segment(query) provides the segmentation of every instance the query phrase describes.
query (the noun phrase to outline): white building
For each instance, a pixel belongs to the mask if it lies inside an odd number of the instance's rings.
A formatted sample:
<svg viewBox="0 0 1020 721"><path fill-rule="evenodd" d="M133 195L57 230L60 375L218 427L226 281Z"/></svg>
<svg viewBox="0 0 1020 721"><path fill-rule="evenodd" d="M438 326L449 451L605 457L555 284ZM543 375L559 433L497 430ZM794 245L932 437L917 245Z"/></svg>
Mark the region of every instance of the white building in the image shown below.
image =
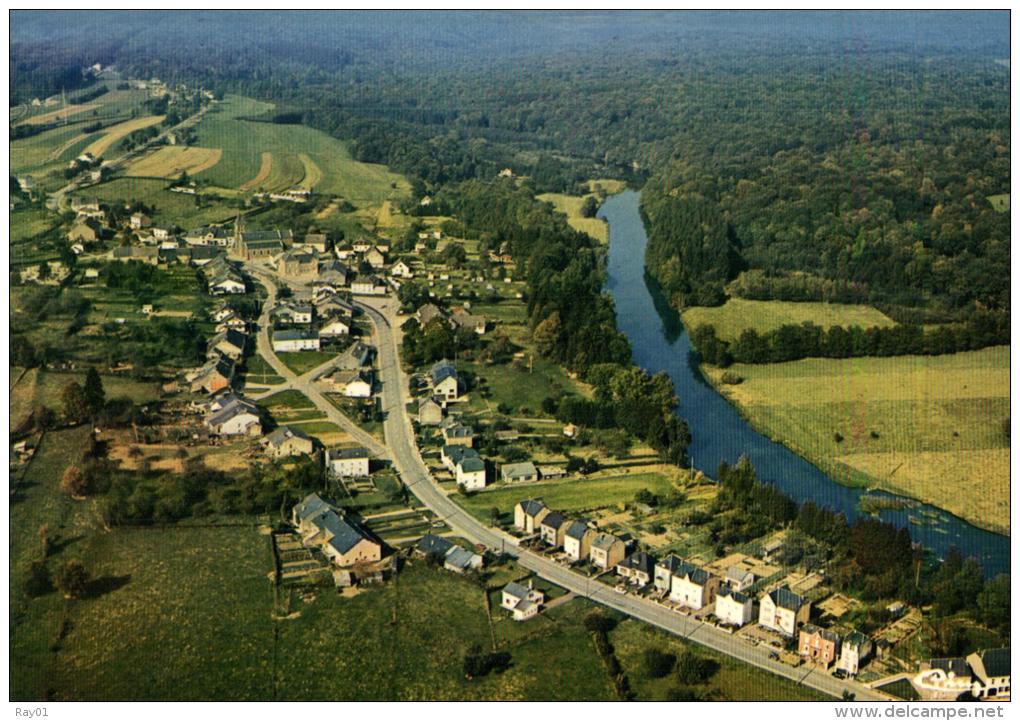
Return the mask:
<svg viewBox="0 0 1020 721"><path fill-rule="evenodd" d="M283 330L274 332L272 339L272 345L274 352L287 352L316 351L320 349L320 340L317 333L306 330Z"/></svg>
<svg viewBox="0 0 1020 721"><path fill-rule="evenodd" d="M778 632L787 637L792 637L796 635L798 626L808 621L810 617L810 602L793 592L788 587L784 586L764 594L760 597L759 624L767 628Z"/></svg>
<svg viewBox="0 0 1020 721"><path fill-rule="evenodd" d="M754 618L754 602L752 598L724 583L719 589L716 596L714 613L721 623L739 628L751 622Z"/></svg>
<svg viewBox="0 0 1020 721"><path fill-rule="evenodd" d="M367 449L362 447L355 447L351 448L343 448L327 449L326 454L326 466L335 477L364 477L369 475L369 453Z"/></svg>
<svg viewBox="0 0 1020 721"><path fill-rule="evenodd" d="M511 612L515 621L522 621L534 617L539 611L545 600L544 592L533 588L532 582L529 581L528 587L514 582L507 584L502 591L501 607Z"/></svg>

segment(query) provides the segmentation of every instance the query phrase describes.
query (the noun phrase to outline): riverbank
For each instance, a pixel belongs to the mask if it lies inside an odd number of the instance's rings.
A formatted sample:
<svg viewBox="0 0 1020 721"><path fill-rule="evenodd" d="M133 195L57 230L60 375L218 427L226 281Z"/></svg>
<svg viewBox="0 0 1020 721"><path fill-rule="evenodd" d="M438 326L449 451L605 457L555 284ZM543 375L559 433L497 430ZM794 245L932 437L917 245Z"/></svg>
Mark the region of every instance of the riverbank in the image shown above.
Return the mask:
<svg viewBox="0 0 1020 721"><path fill-rule="evenodd" d="M1010 531L1009 502L1009 446L1001 422L1009 417L1009 347L996 347L948 356L906 356L894 358L813 359L766 365L737 365L725 370L701 364L702 374L754 429L821 468L833 480L848 486L878 489L936 506L987 530L1007 535ZM742 383L730 384L722 381L725 373L742 377Z"/></svg>

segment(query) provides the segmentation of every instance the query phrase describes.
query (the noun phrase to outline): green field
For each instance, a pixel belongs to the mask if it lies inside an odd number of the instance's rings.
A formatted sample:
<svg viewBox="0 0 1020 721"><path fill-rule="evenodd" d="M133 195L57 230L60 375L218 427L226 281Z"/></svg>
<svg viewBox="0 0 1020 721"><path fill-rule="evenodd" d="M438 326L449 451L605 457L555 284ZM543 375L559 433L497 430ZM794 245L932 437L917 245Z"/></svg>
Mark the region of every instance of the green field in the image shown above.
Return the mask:
<svg viewBox="0 0 1020 721"><path fill-rule="evenodd" d="M77 195L96 197L106 203L140 201L153 208L153 218L156 223L175 224L187 228L213 223L234 220L238 211L238 207L202 196L171 192L166 181L157 179L122 177L98 185L90 186Z"/></svg>
<svg viewBox="0 0 1020 721"><path fill-rule="evenodd" d="M589 478L576 478L498 487L494 490L480 492L468 497L455 496L456 501L481 520L488 521L490 508L497 507L504 514L512 514L514 506L521 500L541 497L548 506L562 512L586 511L620 505L634 501L634 495L642 489L647 489L653 493L663 495L669 492L672 487L668 479L657 473L634 473L626 475Z"/></svg>
<svg viewBox="0 0 1020 721"><path fill-rule="evenodd" d="M486 400L478 390L472 390L469 408L473 410L487 410L503 403L512 410L511 415L528 416L541 415L541 403L547 397L577 390L577 386L560 366L540 357L536 353L529 372L526 358L521 366L508 365L488 366L466 362L458 363L458 367L484 379L490 395Z"/></svg>
<svg viewBox="0 0 1020 721"><path fill-rule="evenodd" d="M229 96L225 101L207 114L197 126L198 146L223 150L222 158L215 166L198 174L195 179L234 189L246 185L251 189L284 190L291 187L312 185L317 193L341 195L357 206L380 205L387 199L399 197L407 192L408 186L402 176L389 172L385 167L354 161L343 143L319 131L304 126L245 121L238 118L262 115L271 109L273 105L237 96ZM264 154L272 156L267 167Z"/></svg>
<svg viewBox="0 0 1020 721"><path fill-rule="evenodd" d="M773 330L783 325L810 322L825 328L835 325L869 327L885 327L895 325L892 320L876 309L863 305L850 305L809 302L762 301L731 298L724 305L717 307L692 307L683 311L683 320L686 326L692 329L705 324L714 324L719 338L729 341L737 340L744 330L750 328L762 333Z"/></svg>
<svg viewBox="0 0 1020 721"><path fill-rule="evenodd" d="M676 637L642 623L629 619L620 623L610 634L610 640L633 689L641 700L665 701L670 690L680 685L674 672L662 678L651 678L646 671L643 659L644 651L649 648L680 654L685 648L716 661L720 667L706 683L693 688L707 700L729 701L831 701L830 697L785 679L736 661L696 645L684 643Z"/></svg>
<svg viewBox="0 0 1020 721"><path fill-rule="evenodd" d="M299 352L282 352L277 354L278 359L295 373L301 375L336 357L338 354L334 352L320 351L303 351Z"/></svg>
<svg viewBox="0 0 1020 721"><path fill-rule="evenodd" d="M536 196L538 200L552 203L557 210L566 215L568 224L576 230L586 233L602 244L608 244L608 224L603 220L596 218L587 218L582 215L582 207L587 196L575 196L557 193L547 193Z"/></svg>
<svg viewBox="0 0 1020 721"><path fill-rule="evenodd" d="M274 369L259 355L256 354L251 356L246 360L245 369L245 383L253 385L277 385L283 383L284 379L276 373Z"/></svg>
<svg viewBox="0 0 1020 721"><path fill-rule="evenodd" d="M991 204L992 208L998 212L1008 212L1010 209L1010 194L1008 193L995 195L987 196L987 201Z"/></svg>
<svg viewBox="0 0 1020 721"><path fill-rule="evenodd" d="M875 486L922 500L950 511L981 527L1009 532L1009 441L1002 424L1010 415L1010 348L996 347L972 352L941 356L908 356L892 358L808 359L782 364L732 366L729 370L745 379L740 385L721 384L722 370L704 366L706 374L758 429L796 451L844 483Z"/></svg>

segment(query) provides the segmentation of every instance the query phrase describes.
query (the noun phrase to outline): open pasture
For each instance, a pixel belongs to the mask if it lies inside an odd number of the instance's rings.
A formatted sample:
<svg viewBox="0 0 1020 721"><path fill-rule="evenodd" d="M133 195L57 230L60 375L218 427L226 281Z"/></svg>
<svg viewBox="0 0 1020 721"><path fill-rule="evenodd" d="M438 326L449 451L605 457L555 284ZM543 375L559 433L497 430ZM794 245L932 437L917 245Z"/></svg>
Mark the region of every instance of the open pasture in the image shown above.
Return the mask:
<svg viewBox="0 0 1020 721"><path fill-rule="evenodd" d="M162 122L165 116L145 116L127 121L107 128L99 139L93 142L85 148L85 152L90 153L98 158L103 155L117 142L131 133Z"/></svg>
<svg viewBox="0 0 1020 721"><path fill-rule="evenodd" d="M744 330L753 329L761 333L773 330L783 325L810 322L823 328L834 326L887 327L896 323L873 307L862 305L833 304L816 302L762 301L731 298L723 305L718 307L691 307L682 312L685 326L692 329L705 324L714 325L720 338L727 341L736 341Z"/></svg>
<svg viewBox="0 0 1020 721"><path fill-rule="evenodd" d="M1009 347L994 347L977 351L941 356L906 356L893 358L809 359L780 364L732 366L729 370L745 379L740 385L721 384L722 370L707 367L703 369L715 384L759 430L795 450L843 482L875 486L932 503L981 526L1001 530L1009 528L1009 439L1002 427L1010 415Z"/></svg>
<svg viewBox="0 0 1020 721"><path fill-rule="evenodd" d="M132 163L125 169L125 175L137 177L176 178L183 172L194 175L215 166L219 161L222 154L221 149L177 146L166 146Z"/></svg>

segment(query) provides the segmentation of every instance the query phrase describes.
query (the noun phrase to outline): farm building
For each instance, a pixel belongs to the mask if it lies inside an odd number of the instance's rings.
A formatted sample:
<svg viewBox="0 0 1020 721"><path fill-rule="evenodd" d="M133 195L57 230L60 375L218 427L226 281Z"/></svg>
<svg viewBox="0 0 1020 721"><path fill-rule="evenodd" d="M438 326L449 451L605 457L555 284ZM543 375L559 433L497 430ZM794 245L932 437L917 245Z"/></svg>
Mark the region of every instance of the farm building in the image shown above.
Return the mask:
<svg viewBox="0 0 1020 721"><path fill-rule="evenodd" d="M519 482L534 481L538 480L538 471L534 464L530 461L525 462L504 464L501 467L501 479L505 482Z"/></svg>
<svg viewBox="0 0 1020 721"><path fill-rule="evenodd" d="M231 386L234 378L235 368L234 362L228 358L220 357L209 361L196 371L185 376L190 386L191 393L202 391L212 394Z"/></svg>
<svg viewBox="0 0 1020 721"><path fill-rule="evenodd" d="M213 412L206 419L205 423L210 432L223 436L235 436L239 435L254 436L259 436L262 432L261 420L254 405L241 399L236 399L219 410Z"/></svg>
<svg viewBox="0 0 1020 721"><path fill-rule="evenodd" d="M344 337L350 334L351 326L349 322L340 318L332 318L324 322L320 325L318 333L320 340L329 340Z"/></svg>
<svg viewBox="0 0 1020 721"><path fill-rule="evenodd" d="M419 401L418 408L418 420L421 425L426 426L438 426L443 420L443 407L430 397Z"/></svg>
<svg viewBox="0 0 1020 721"><path fill-rule="evenodd" d="M248 336L240 331L229 328L224 331L213 336L207 343L207 353L211 358L214 354L223 357L227 357L235 361L241 360L248 348Z"/></svg>
<svg viewBox="0 0 1020 721"><path fill-rule="evenodd" d="M263 441L267 455L277 459L299 455L310 455L314 449L314 445L311 439L297 428L284 425L277 428L266 436Z"/></svg>

